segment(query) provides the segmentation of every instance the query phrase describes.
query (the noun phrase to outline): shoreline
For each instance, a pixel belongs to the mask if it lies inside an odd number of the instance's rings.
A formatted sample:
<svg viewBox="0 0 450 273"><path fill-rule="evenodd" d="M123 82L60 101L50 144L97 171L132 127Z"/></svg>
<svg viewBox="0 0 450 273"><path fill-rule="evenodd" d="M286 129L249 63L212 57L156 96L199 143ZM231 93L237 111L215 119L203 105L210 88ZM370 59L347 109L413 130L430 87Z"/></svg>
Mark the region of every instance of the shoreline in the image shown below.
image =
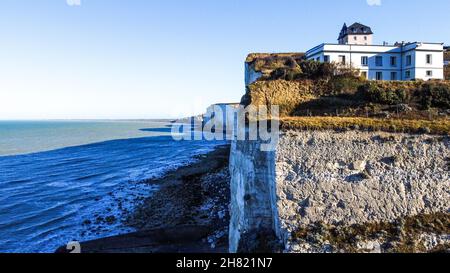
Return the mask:
<svg viewBox="0 0 450 273"><path fill-rule="evenodd" d="M228 233L229 217L228 206L230 201L228 164L230 151L230 145L220 145L207 154L195 156L196 161L192 163L169 172L161 178L148 180L144 182L150 184L159 186L159 190L143 201L124 221L125 225L136 229L136 232L81 242L81 252L86 253L191 253L228 253ZM59 253L68 252L63 245L55 251Z"/></svg>

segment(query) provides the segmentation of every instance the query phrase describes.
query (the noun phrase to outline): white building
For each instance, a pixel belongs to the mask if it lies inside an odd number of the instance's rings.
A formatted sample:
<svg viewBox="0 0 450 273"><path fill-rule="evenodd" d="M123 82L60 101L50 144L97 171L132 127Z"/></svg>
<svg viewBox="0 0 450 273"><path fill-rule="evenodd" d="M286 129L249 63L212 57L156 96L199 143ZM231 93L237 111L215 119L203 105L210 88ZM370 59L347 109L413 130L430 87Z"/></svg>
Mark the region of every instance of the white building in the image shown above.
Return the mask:
<svg viewBox="0 0 450 273"><path fill-rule="evenodd" d="M340 44L322 44L311 49L306 52L306 58L309 60L314 60L322 62L334 62L350 66L361 71L361 75L371 80L409 80L420 79L427 80L444 78L444 69L443 54L444 50L443 43L426 43L422 42L406 43L398 43L394 45L372 45L373 35L371 28L358 23L356 23L348 27L345 24L338 38Z"/></svg>
<svg viewBox="0 0 450 273"><path fill-rule="evenodd" d="M218 126L222 127L223 131L225 132L233 130L233 128L228 128L227 125L234 125L236 121L237 117L235 115L236 111L240 105L239 103L217 103L208 107L207 112L203 116L203 126L209 122L213 123Z"/></svg>

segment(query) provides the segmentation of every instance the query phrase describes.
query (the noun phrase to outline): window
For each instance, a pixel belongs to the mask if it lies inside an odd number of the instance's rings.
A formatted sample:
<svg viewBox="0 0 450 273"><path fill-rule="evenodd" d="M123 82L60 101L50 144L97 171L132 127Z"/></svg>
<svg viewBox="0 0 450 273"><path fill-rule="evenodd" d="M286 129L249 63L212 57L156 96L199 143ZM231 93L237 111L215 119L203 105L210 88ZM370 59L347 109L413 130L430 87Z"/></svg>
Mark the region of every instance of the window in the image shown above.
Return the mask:
<svg viewBox="0 0 450 273"><path fill-rule="evenodd" d="M316 60L318 62L320 62L320 57L317 57Z"/></svg>
<svg viewBox="0 0 450 273"><path fill-rule="evenodd" d="M339 63L343 64L344 66L346 63L346 59L345 55L339 55Z"/></svg>
<svg viewBox="0 0 450 273"><path fill-rule="evenodd" d="M330 56L328 55L324 55L324 61L325 63L329 63L330 61Z"/></svg>
<svg viewBox="0 0 450 273"><path fill-rule="evenodd" d="M383 60L382 56L376 56L376 66L383 66Z"/></svg>
<svg viewBox="0 0 450 273"><path fill-rule="evenodd" d="M391 72L391 79L392 81L396 81L397 79L397 72Z"/></svg>
<svg viewBox="0 0 450 273"><path fill-rule="evenodd" d="M368 75L366 71L362 71L364 72L361 72L361 76L362 78L367 79L367 75Z"/></svg>
<svg viewBox="0 0 450 273"><path fill-rule="evenodd" d="M406 56L406 64L407 66L411 66L412 62L412 57L413 56L410 55Z"/></svg>
<svg viewBox="0 0 450 273"><path fill-rule="evenodd" d="M367 36L364 36L364 40L368 41L367 40Z"/></svg>
<svg viewBox="0 0 450 273"><path fill-rule="evenodd" d="M390 59L390 65L394 67L397 66L397 57L393 56L391 56Z"/></svg>
<svg viewBox="0 0 450 273"><path fill-rule="evenodd" d="M361 62L362 66L368 66L368 57L366 56L362 56L361 58Z"/></svg>
<svg viewBox="0 0 450 273"><path fill-rule="evenodd" d="M356 41L357 40L357 36L354 36L354 40Z"/></svg>
<svg viewBox="0 0 450 273"><path fill-rule="evenodd" d="M405 77L407 78L411 78L411 72L412 71L408 70L406 71L405 72Z"/></svg>
<svg viewBox="0 0 450 273"><path fill-rule="evenodd" d="M432 55L431 54L427 54L426 57L426 63L428 64L432 64Z"/></svg>
<svg viewBox="0 0 450 273"><path fill-rule="evenodd" d="M383 80L383 73L381 72L376 72L376 80Z"/></svg>
<svg viewBox="0 0 450 273"><path fill-rule="evenodd" d="M432 70L428 70L427 72L426 70L426 76L428 77L432 77L433 75L433 71Z"/></svg>

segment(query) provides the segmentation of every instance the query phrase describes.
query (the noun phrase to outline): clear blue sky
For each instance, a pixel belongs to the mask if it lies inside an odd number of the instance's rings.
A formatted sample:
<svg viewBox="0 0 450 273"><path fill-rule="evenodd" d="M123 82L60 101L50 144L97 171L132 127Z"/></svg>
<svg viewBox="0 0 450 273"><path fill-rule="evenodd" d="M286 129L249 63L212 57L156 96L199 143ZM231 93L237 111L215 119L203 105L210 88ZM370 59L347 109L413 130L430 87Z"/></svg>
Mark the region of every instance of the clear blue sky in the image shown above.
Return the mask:
<svg viewBox="0 0 450 273"><path fill-rule="evenodd" d="M209 105L216 102L238 102L244 92L244 59L249 52L285 52L304 51L322 42L335 42L342 24L357 21L371 26L375 33L375 42L415 41L450 42L449 16L450 0L381 0L381 5L369 5L367 1L376 2L380 0L304 0L81 0L81 5L68 5L66 0L0 0L0 119L127 118L155 118L184 116L202 112Z"/></svg>

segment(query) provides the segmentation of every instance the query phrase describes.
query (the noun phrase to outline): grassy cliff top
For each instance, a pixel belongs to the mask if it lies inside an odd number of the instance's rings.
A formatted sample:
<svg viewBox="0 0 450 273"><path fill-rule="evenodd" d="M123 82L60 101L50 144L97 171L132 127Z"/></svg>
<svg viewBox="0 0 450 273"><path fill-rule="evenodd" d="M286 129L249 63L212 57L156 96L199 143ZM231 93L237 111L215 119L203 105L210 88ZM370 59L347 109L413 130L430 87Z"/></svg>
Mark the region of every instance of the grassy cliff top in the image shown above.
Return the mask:
<svg viewBox="0 0 450 273"><path fill-rule="evenodd" d="M246 63L251 63L257 60L267 59L271 59L274 60L278 58L284 58L288 57L297 58L303 58L305 54L304 53L296 52L297 53L291 52L292 53L287 52L289 53L249 53L246 59Z"/></svg>
<svg viewBox="0 0 450 273"><path fill-rule="evenodd" d="M299 72L299 65L304 59L304 53L276 53L272 54L268 53L252 53L247 56L246 63L249 64L252 69L258 72L262 72L267 78L275 70L279 69L288 68Z"/></svg>
<svg viewBox="0 0 450 273"><path fill-rule="evenodd" d="M441 80L423 81L369 81L360 77L359 71L332 63L323 63L305 60L302 53L260 54L255 54L248 55L247 62L254 70L262 72L262 76L255 82L247 86L246 93L241 102L244 106L251 105L279 106L284 128L332 129L355 128L386 131L443 134L450 134L450 81Z"/></svg>
<svg viewBox="0 0 450 273"><path fill-rule="evenodd" d="M396 119L365 118L359 117L285 117L280 120L282 130L340 130L345 128L359 130L380 131L402 133L420 133L443 135L450 135L450 118L440 118L433 120L418 120Z"/></svg>

